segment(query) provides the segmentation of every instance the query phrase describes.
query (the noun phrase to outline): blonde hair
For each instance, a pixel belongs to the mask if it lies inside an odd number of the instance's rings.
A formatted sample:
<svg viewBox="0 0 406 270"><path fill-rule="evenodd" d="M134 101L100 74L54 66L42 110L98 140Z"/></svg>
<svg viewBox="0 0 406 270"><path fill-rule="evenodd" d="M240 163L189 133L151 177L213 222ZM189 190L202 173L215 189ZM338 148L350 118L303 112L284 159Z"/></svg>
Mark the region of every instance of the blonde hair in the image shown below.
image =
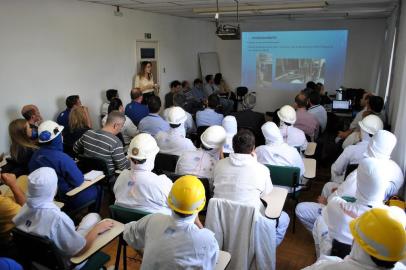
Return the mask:
<svg viewBox="0 0 406 270"><path fill-rule="evenodd" d="M84 108L79 106L72 109L69 115L69 129L72 131L76 129L87 128L88 128L87 121L85 114Z"/></svg>
<svg viewBox="0 0 406 270"><path fill-rule="evenodd" d="M28 137L27 132L27 120L23 119L17 119L12 121L9 125L9 135L11 140L10 153L11 157L15 160L19 160L20 155L28 149L26 148L36 149L39 147Z"/></svg>
<svg viewBox="0 0 406 270"><path fill-rule="evenodd" d="M150 64L152 68L152 62L148 61L144 61L140 63L142 64L141 65L140 70L138 74L139 78L145 77L149 80L153 79L152 78L152 72L147 74L145 74L145 70L148 64Z"/></svg>

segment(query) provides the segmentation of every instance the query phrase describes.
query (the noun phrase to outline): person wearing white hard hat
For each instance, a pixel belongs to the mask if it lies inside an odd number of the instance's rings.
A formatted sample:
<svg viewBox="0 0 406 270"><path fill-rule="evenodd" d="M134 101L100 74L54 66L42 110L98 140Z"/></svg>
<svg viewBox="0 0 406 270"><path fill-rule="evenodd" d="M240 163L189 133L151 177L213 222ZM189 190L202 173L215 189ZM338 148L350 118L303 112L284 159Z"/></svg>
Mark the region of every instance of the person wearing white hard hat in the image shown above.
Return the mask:
<svg viewBox="0 0 406 270"><path fill-rule="evenodd" d="M159 148L159 152L169 154L176 155L180 156L183 152L188 151L192 151L196 150L196 148L190 139L186 138L186 134L184 126L183 126L187 118L186 112L180 107L175 106L167 109L166 121L169 123L170 127L169 131L161 131L156 134L155 138Z"/></svg>
<svg viewBox="0 0 406 270"><path fill-rule="evenodd" d="M380 161L375 158L366 158L361 161L357 170L357 187L355 197L353 199L345 197L343 198L336 196L329 200L328 205L322 210L322 214L316 221L313 230L313 235L317 254L332 255L344 257L349 250L353 239L349 229L349 224L351 220L351 216L358 216L371 208L382 206L385 195L387 183L381 180L385 178L385 171L379 168Z"/></svg>
<svg viewBox="0 0 406 270"><path fill-rule="evenodd" d="M280 120L280 124L279 128L280 128L283 139L288 145L295 147L300 147L300 151L305 151L307 147L308 143L306 139L305 133L301 130L293 126L296 121L296 112L294 108L288 105L286 105L276 112Z"/></svg>
<svg viewBox="0 0 406 270"><path fill-rule="evenodd" d="M232 139L237 132L237 121L235 117L229 115L224 118L222 122L222 125L226 132L226 141L223 147L223 153L228 154L233 153L234 151L232 145Z"/></svg>
<svg viewBox="0 0 406 270"><path fill-rule="evenodd" d="M53 201L58 188L58 176L54 169L47 167L42 167L32 172L28 177L28 190L26 203L19 212L13 219L13 221L17 228L27 233L47 237L52 241L60 252L63 261L67 269L71 268L70 258L82 254L88 250L98 235L112 228L114 223L111 221L104 221L100 222L101 218L97 213L90 213L83 218L77 229L74 223ZM79 270L85 263L75 267Z"/></svg>
<svg viewBox="0 0 406 270"><path fill-rule="evenodd" d="M201 136L201 140L202 144L200 148L194 151L185 152L180 156L176 166L175 174L183 175L188 174L195 175L199 177L207 178L211 179L213 176L214 167L222 155L222 148L226 140L226 133L223 127L215 125L206 129Z"/></svg>
<svg viewBox="0 0 406 270"><path fill-rule="evenodd" d="M282 135L279 129L274 122L266 122L261 128L261 129L266 141L266 144L258 147L255 150L257 157L258 162L265 164L281 166L287 166L296 167L300 168L300 176L303 176L305 170L304 166L304 162L299 153L294 147L290 146L283 141Z"/></svg>
<svg viewBox="0 0 406 270"><path fill-rule="evenodd" d="M247 130L240 130L233 138L233 144L234 152L227 158L220 160L215 167L213 176L214 194L213 198L219 198L238 202L255 206L257 210L264 214L265 209L260 198L270 193L273 187L269 171L267 167L257 161L255 155L255 138L251 131ZM289 216L284 212L282 212L276 230L276 242L278 246L283 239L289 224Z"/></svg>
<svg viewBox="0 0 406 270"><path fill-rule="evenodd" d="M155 157L160 150L154 138L150 134L142 133L135 136L132 140L129 147L127 156L131 162L131 169L122 171L115 182L113 190L116 198L115 204L123 207L136 209L152 213L158 212L170 215L171 211L167 203L167 198L173 182L165 175L157 175L153 173Z"/></svg>
<svg viewBox="0 0 406 270"><path fill-rule="evenodd" d="M50 167L54 169L58 177L58 197L62 199L65 204L64 208L67 209L74 210L93 200L96 202L92 209L97 212L100 208L102 191L98 185L94 185L87 188L72 197L68 197L66 193L84 183L84 176L72 158L63 152L62 133L63 127L52 121L49 120L42 122L38 129L39 137L38 136L40 148L33 155L28 165L30 173L41 167Z"/></svg>
<svg viewBox="0 0 406 270"><path fill-rule="evenodd" d="M394 206L382 206L380 207L371 209L352 220L349 225L349 229L354 240L352 246L350 254L343 259L333 256L323 256L317 262L310 266L302 269L305 270L380 270L387 269L398 270L406 268L401 262L406 259L406 233L405 229L406 223L406 216L403 210Z"/></svg>

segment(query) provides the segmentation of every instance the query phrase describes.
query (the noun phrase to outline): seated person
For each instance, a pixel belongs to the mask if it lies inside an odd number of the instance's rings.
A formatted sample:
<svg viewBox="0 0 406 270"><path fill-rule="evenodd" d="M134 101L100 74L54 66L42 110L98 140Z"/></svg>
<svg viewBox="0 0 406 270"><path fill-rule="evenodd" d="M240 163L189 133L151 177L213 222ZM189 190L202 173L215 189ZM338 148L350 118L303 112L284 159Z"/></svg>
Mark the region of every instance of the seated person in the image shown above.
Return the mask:
<svg viewBox="0 0 406 270"><path fill-rule="evenodd" d="M279 129L274 122L268 122L263 125L261 129L264 135L266 141L266 145L259 146L255 150L257 157L258 162L262 164L267 164L271 165L284 166L298 167L300 170L300 176L303 176L305 170L304 163L298 151L294 147L290 146L283 141L282 135Z"/></svg>
<svg viewBox="0 0 406 270"><path fill-rule="evenodd" d="M289 106L290 105L286 105L276 112L280 122L279 128L283 137L284 141L289 145L295 147L299 147L301 151L305 151L307 147L308 143L305 136L305 133L301 130L293 126L296 121L296 112L293 107Z"/></svg>
<svg viewBox="0 0 406 270"><path fill-rule="evenodd" d="M296 116L296 120L294 124L294 127L301 129L304 133L310 137L313 142L318 136L319 128L319 123L316 117L312 114L307 111L308 99L306 95L302 93L299 93L295 98ZM310 91L313 92L314 90Z"/></svg>
<svg viewBox="0 0 406 270"><path fill-rule="evenodd" d="M215 88L213 75L210 74L205 76L205 83L204 87L205 95L208 97L217 91L218 89Z"/></svg>
<svg viewBox="0 0 406 270"><path fill-rule="evenodd" d="M36 139L38 136L38 126L43 122L42 117L38 108L38 107L32 104L23 106L21 112L22 116L27 120L30 126L33 131L33 139Z"/></svg>
<svg viewBox="0 0 406 270"><path fill-rule="evenodd" d="M235 93L231 91L230 87L227 84L223 78L221 73L217 73L214 77L214 86L216 90L216 92L220 98L220 102L222 109L223 114L227 115L233 111L237 111L237 104L238 106L237 99Z"/></svg>
<svg viewBox="0 0 406 270"><path fill-rule="evenodd" d="M170 130L166 132L162 131L158 132L155 137L160 150L158 152L175 155L181 156L180 155L187 151L193 151L197 150L191 140L185 137L186 133L183 126L187 118L186 112L180 107L174 107L167 108L167 114L166 119L170 126Z"/></svg>
<svg viewBox="0 0 406 270"><path fill-rule="evenodd" d="M169 108L169 107L173 106L173 96L178 93L182 92L182 87L181 83L177 80L170 82L170 92L168 92L165 96L165 108Z"/></svg>
<svg viewBox="0 0 406 270"><path fill-rule="evenodd" d="M98 158L105 161L110 175L114 175L115 170L122 170L130 168L129 160L124 155L122 142L117 137L116 135L121 132L125 122L125 115L118 111L112 111L108 116L104 127L99 130L88 130L75 144L73 149L76 154L82 154L86 156Z"/></svg>
<svg viewBox="0 0 406 270"><path fill-rule="evenodd" d="M63 135L64 151L66 153L72 157L74 157L73 147L76 141L80 139L84 133L90 129L87 124L86 114L83 107L76 107L71 110L69 117L69 128L65 131Z"/></svg>
<svg viewBox="0 0 406 270"><path fill-rule="evenodd" d="M15 226L24 232L49 238L59 250L67 269L71 266L69 258L80 255L87 251L98 235L112 228L114 222L110 221L99 222L101 219L99 215L95 213L89 214L83 218L77 229L76 229L73 221L54 204L53 200L58 188L58 177L56 173L52 168L46 167L42 167L32 172L28 177L29 180L27 201L18 214L13 219ZM80 265L79 268L84 265Z"/></svg>
<svg viewBox="0 0 406 270"><path fill-rule="evenodd" d="M15 174L17 177L23 175L27 175L29 171L28 168L28 164L33 154L38 148L36 140L33 139L33 135L34 133L29 124L25 119L16 119L11 122L8 129L11 142L10 149L10 158L7 158L7 164L1 168L2 172Z"/></svg>
<svg viewBox="0 0 406 270"><path fill-rule="evenodd" d="M125 117L125 121L122 129L120 133L122 134L124 151L125 153L131 141L138 132L137 128L132 121L128 116L124 115ZM117 111L121 113L124 113L124 108L121 99L117 98L114 98L110 103L108 109L108 113L110 113L113 111ZM107 114L102 120L102 125L105 126L107 118Z"/></svg>
<svg viewBox="0 0 406 270"><path fill-rule="evenodd" d="M1 215L0 224L0 251L2 255L5 255L9 250L11 240L10 233L11 230L14 226L12 220L16 214L20 211L21 207L25 204L26 199L25 195L25 191L20 187L22 178L26 178L25 176L21 177L17 180L15 175L7 173L2 173L0 178L4 184L8 186L12 193L12 197L7 194L2 194L0 191L0 217Z"/></svg>
<svg viewBox="0 0 406 270"><path fill-rule="evenodd" d="M125 110L125 115L129 117L132 121L134 125L138 126L139 123L141 119L142 119L149 114L148 106L147 106L143 104L142 105L143 97L142 91L136 88L133 88L130 93L131 99L132 101L128 104L126 105Z"/></svg>
<svg viewBox="0 0 406 270"><path fill-rule="evenodd" d="M159 131L163 131L165 132L169 130L169 125L159 114L159 112L161 108L161 101L159 97L160 96L151 96L148 101L148 108L150 113L145 117L141 120L138 126L139 132L143 132L148 133L153 136L155 136Z"/></svg>
<svg viewBox="0 0 406 270"><path fill-rule="evenodd" d="M92 126L88 110L88 108L83 106L82 105L80 98L78 95L71 95L66 98L66 110L62 112L58 115L57 120L56 122L60 125L62 125L66 130L64 131L67 131L69 127L69 115L72 109L76 107L83 107L86 115L87 125L90 129Z"/></svg>
<svg viewBox="0 0 406 270"><path fill-rule="evenodd" d="M320 131L323 132L325 131L327 124L327 112L324 107L320 104L320 95L318 91L311 91L309 95L309 106L308 113L312 114L317 120L321 129Z"/></svg>
<svg viewBox="0 0 406 270"><path fill-rule="evenodd" d="M325 90L323 83L319 82L316 85L316 91L319 93L320 97L320 105L325 106L323 105L329 104L333 103L332 102L328 95L328 94Z"/></svg>
<svg viewBox="0 0 406 270"><path fill-rule="evenodd" d="M219 97L215 94L211 94L208 98L208 106L205 110L196 112L196 123L197 127L204 126L206 126L221 125L224 117L223 115L218 113L215 111L218 107L220 103Z"/></svg>
<svg viewBox="0 0 406 270"><path fill-rule="evenodd" d="M161 213L170 215L171 211L167 203L168 195L172 186L172 182L166 175L156 175L153 171L155 157L159 150L155 140L150 134L142 133L134 137L131 142L127 155L131 162L131 169L122 171L115 182L113 191L116 199L115 204L123 207L136 209L151 213Z"/></svg>
<svg viewBox="0 0 406 270"><path fill-rule="evenodd" d="M213 232L207 229L201 228L193 224L200 211L204 208L205 202L205 190L203 184L194 176L188 175L178 178L173 185L168 198L168 203L172 211L172 215L164 215L159 213L148 215L138 221L129 223L125 225L123 237L129 246L137 250L143 249L143 257L141 269L200 269L207 270L214 269L218 258L219 251L219 247Z"/></svg>
<svg viewBox="0 0 406 270"><path fill-rule="evenodd" d="M9 258L4 257L0 257L0 269L5 270L23 270L23 267L18 263L14 260Z"/></svg>
<svg viewBox="0 0 406 270"><path fill-rule="evenodd" d="M344 181L344 177L346 169L349 164L357 164L364 158L364 154L366 151L371 137L379 130L383 129L383 124L379 117L372 115L367 115L359 124L361 131L361 141L355 145L348 146L341 154L333 164L331 170L332 181L337 183L341 183Z"/></svg>
<svg viewBox="0 0 406 270"><path fill-rule="evenodd" d="M187 135L188 134L195 133L196 131L196 126L193 117L190 113L186 111L186 99L185 95L181 93L178 93L173 96L173 106L177 106L182 108L185 111L187 119L185 121L183 125ZM165 109L162 114L164 119L167 120L167 116L170 108Z"/></svg>
<svg viewBox="0 0 406 270"><path fill-rule="evenodd" d="M233 145L234 153L231 153L229 157L221 160L215 166L213 175L214 185L214 198L219 198L234 201L241 203L252 204L264 215L265 209L260 198L270 193L273 187L268 168L258 162L255 158L255 136L248 130L240 130L233 138ZM289 216L284 212L282 212L276 230L276 242L278 246L283 239L289 224Z"/></svg>
<svg viewBox="0 0 406 270"><path fill-rule="evenodd" d="M353 269L357 270L366 269L371 270L394 269L405 269L400 261L405 259L406 241L406 230L405 232L406 218L405 213L399 208L394 206L390 207L383 207L370 209L358 217L354 217L355 219L351 220L349 228L354 241L353 240L350 254L342 260L336 257L330 256L323 256L314 264L302 270L342 270Z"/></svg>
<svg viewBox="0 0 406 270"><path fill-rule="evenodd" d="M101 109L101 118L102 118L108 114L108 108L111 101L115 98L119 98L119 95L117 90L115 89L110 89L106 91L106 94L107 102L103 103Z"/></svg>
<svg viewBox="0 0 406 270"><path fill-rule="evenodd" d="M203 82L201 79L197 78L198 79L195 79L193 83L193 87L191 91L191 94L196 101L201 104L203 104L207 98L208 97L204 91Z"/></svg>
<svg viewBox="0 0 406 270"><path fill-rule="evenodd" d="M212 179L213 175L213 171L215 165L222 155L222 148L225 142L226 138L226 133L223 127L219 126L211 126L203 132L201 136L201 140L202 144L200 148L194 151L185 152L180 156L176 166L176 174L184 175L187 174L195 175L199 177Z"/></svg>
<svg viewBox="0 0 406 270"><path fill-rule="evenodd" d="M237 132L237 122L235 117L230 115L224 118L222 122L222 125L226 132L226 141L223 147L223 153L228 154L233 153L234 151L232 145L232 140L234 136Z"/></svg>
<svg viewBox="0 0 406 270"><path fill-rule="evenodd" d="M66 193L84 183L84 175L79 169L73 159L63 152L62 134L63 127L52 121L49 120L42 123L39 127L39 140L40 148L33 155L29 163L29 171L32 172L41 167L49 167L54 169L58 177L58 197L65 202L65 209L76 209L90 201L95 200L96 202L94 210L99 211L101 200L101 191L100 187L94 185L82 191L73 197L66 196Z"/></svg>

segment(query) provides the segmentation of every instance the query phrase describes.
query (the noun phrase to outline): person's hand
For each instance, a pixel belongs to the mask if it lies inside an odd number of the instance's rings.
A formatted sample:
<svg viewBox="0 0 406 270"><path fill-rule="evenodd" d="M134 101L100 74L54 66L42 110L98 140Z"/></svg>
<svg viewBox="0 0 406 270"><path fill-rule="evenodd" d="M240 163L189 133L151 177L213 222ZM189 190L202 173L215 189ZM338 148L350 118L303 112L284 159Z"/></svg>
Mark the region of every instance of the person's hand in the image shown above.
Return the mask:
<svg viewBox="0 0 406 270"><path fill-rule="evenodd" d="M327 205L327 198L323 196L319 196L317 199L317 202L324 205Z"/></svg>
<svg viewBox="0 0 406 270"><path fill-rule="evenodd" d="M17 182L15 174L7 173L3 173L2 172L1 177L3 181L7 186L11 186L16 184Z"/></svg>
<svg viewBox="0 0 406 270"><path fill-rule="evenodd" d="M338 137L342 138L340 139L344 139L349 136L348 132L344 131L339 131L338 133Z"/></svg>
<svg viewBox="0 0 406 270"><path fill-rule="evenodd" d="M96 225L95 226L95 230L96 230L98 235L102 234L107 231L111 229L114 225L113 221L111 220L106 220L101 222Z"/></svg>

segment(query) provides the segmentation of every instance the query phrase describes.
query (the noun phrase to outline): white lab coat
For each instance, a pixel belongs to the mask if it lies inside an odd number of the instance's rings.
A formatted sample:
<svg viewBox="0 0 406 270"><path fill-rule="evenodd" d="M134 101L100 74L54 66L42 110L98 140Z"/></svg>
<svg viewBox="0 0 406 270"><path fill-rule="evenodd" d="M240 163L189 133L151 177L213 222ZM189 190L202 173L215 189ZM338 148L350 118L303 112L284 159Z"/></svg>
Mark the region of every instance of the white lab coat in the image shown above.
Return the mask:
<svg viewBox="0 0 406 270"><path fill-rule="evenodd" d="M183 127L184 127L186 133L188 134L196 132L196 125L191 114L189 112L185 111L185 113L187 117L186 121L183 123ZM166 121L167 119L168 113L169 108L167 108L162 112L162 116Z"/></svg>
<svg viewBox="0 0 406 270"><path fill-rule="evenodd" d="M185 138L184 131L182 126L176 128L170 128L170 130L166 132L161 131L157 134L155 138L161 153L176 155L180 156L183 153L187 151L193 151L197 149L189 138Z"/></svg>
<svg viewBox="0 0 406 270"><path fill-rule="evenodd" d="M200 148L198 150L185 152L180 156L176 166L176 171L175 169L176 174L182 175L189 174L194 175L200 177L212 179L213 175L214 167L218 160L213 156L211 151L207 151Z"/></svg>
<svg viewBox="0 0 406 270"><path fill-rule="evenodd" d="M128 146L133 138L137 135L138 131L137 127L134 124L130 118L125 115L125 120L121 133L122 134L125 146L127 146ZM107 119L107 115L103 117L102 122L102 126L105 126ZM127 150L124 150L124 151L125 152ZM124 148L126 149L127 147Z"/></svg>
<svg viewBox="0 0 406 270"><path fill-rule="evenodd" d="M327 112L323 106L319 105L315 105L315 106L310 107L307 111L313 115L315 116L315 117L318 121L322 131L323 133L326 128L327 124Z"/></svg>
<svg viewBox="0 0 406 270"><path fill-rule="evenodd" d="M113 189L116 199L115 204L123 207L132 208L152 213L157 213L157 212L170 215L171 211L167 203L168 196L173 184L171 180L166 175L157 175L149 170L142 167L144 164L135 165L132 163L132 170L125 170L118 176Z"/></svg>
<svg viewBox="0 0 406 270"><path fill-rule="evenodd" d="M158 269L162 270L185 269L205 269L210 270L214 268L218 258L219 248L213 233L207 229L199 229L194 223L196 215L185 218L181 218L175 214L170 216L159 214L153 214L147 216L136 222L132 222L125 225L124 235L124 239L133 249L144 249L141 270L145 270Z"/></svg>
<svg viewBox="0 0 406 270"><path fill-rule="evenodd" d="M293 126L289 126L282 124L281 123L280 130L284 140L288 145L295 147L300 147L301 151L305 151L307 147L308 143L306 139L305 135L303 131Z"/></svg>
<svg viewBox="0 0 406 270"><path fill-rule="evenodd" d="M214 232L221 249L231 253L231 260L228 269L275 269L276 258L275 253L276 248L275 221L262 216L255 207L245 204L222 199L211 199L208 207L205 224L206 227Z"/></svg>
<svg viewBox="0 0 406 270"><path fill-rule="evenodd" d="M237 122L235 117L233 116L227 116L223 118L222 125L226 132L226 141L224 145L223 146L223 153L234 153L232 140L234 136L237 132Z"/></svg>

